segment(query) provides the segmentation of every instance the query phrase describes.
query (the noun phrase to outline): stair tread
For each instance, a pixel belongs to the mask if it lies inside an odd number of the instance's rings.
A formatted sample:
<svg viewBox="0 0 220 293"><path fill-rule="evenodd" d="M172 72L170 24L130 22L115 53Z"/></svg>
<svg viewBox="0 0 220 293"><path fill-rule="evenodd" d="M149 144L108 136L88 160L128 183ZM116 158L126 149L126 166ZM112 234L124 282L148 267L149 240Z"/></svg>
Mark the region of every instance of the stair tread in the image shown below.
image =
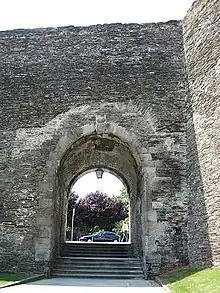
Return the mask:
<svg viewBox="0 0 220 293"><path fill-rule="evenodd" d="M68 273L62 273L64 272L60 273L56 272L57 273L52 273L53 276L57 275L62 276L62 275L65 276L65 275L68 276L96 276L101 277L108 276L110 277L115 276L113 277L122 276L127 276L131 277L132 276L136 277L138 276L143 278L143 274L104 274L96 273L98 274L94 273L87 273L83 272L82 274L80 273L76 273L72 274Z"/></svg>
<svg viewBox="0 0 220 293"><path fill-rule="evenodd" d="M102 250L115 251L131 251L131 249L129 248L125 248L121 249L120 247L113 247L115 248L108 247L104 247L104 248L100 246L100 247L77 247L66 246L62 247L62 249L66 249L79 250L83 250L81 251L88 250L94 250L92 251L100 250L101 247Z"/></svg>
<svg viewBox="0 0 220 293"><path fill-rule="evenodd" d="M109 251L86 251L87 250L83 251L81 251L75 250L77 251L72 250L68 250L67 249L63 250L63 252L67 252L78 253L85 253L90 254L88 253L99 254L124 254L128 255L131 253L124 251L113 251L115 252Z"/></svg>
<svg viewBox="0 0 220 293"><path fill-rule="evenodd" d="M81 264L71 263L73 264L69 263L59 263L55 262L55 266L68 266L85 267L86 265L87 269L89 267L93 268L98 267L100 267L100 264L99 263L94 265L95 264L89 264L91 263L86 264L82 263L84 264L79 263ZM107 264L103 264L103 267L107 267L122 268L128 268L126 267L131 268L129 267L134 268L138 268L141 266L137 264L129 265L131 264L125 264L109 263L111 264L105 263Z"/></svg>
<svg viewBox="0 0 220 293"><path fill-rule="evenodd" d="M62 249L64 250L79 251L83 252L88 251L97 252L101 252L100 249L78 249L68 248L69 247ZM113 249L115 250L108 249L104 249L101 251L106 252L118 252L129 253L129 251L127 250Z"/></svg>
<svg viewBox="0 0 220 293"><path fill-rule="evenodd" d="M88 241L90 242L84 241L66 241L62 243L64 244L62 245L71 245L75 246L80 245L116 245L127 246L131 246L131 242L124 242L120 241L116 242L108 241L110 242L104 241Z"/></svg>
<svg viewBox="0 0 220 293"><path fill-rule="evenodd" d="M101 269L97 268L85 267L73 267L55 266L54 265L53 270L62 270L79 271L83 270L90 271L122 271L141 271L143 270L139 267L128 267L124 268L110 267L104 267Z"/></svg>
<svg viewBox="0 0 220 293"><path fill-rule="evenodd" d="M56 260L52 272L52 276L69 277L74 277L109 278L127 278L131 279L134 278L143 279L143 272L138 258L132 257L131 244L95 243L65 243L62 250L61 254Z"/></svg>
<svg viewBox="0 0 220 293"><path fill-rule="evenodd" d="M74 269L70 268L72 269L67 268L63 269L63 267L62 270L64 272L79 272L77 273L82 272L90 273L101 272L101 273L108 272L115 273L115 274L119 272L123 274L124 273L139 273L143 271L140 268L136 270L128 269L124 270L114 269L95 269L91 270L91 271L86 268L82 269L77 269L79 268ZM54 273L56 271L60 271L61 269L57 268L55 268L53 269Z"/></svg>
<svg viewBox="0 0 220 293"><path fill-rule="evenodd" d="M107 255L105 256L112 256L110 255L118 257L119 256L127 257L129 256L128 254L118 253L119 254L113 253L80 253L66 252L62 252L63 255L68 254L77 255L75 256L80 255L86 255L91 256L89 255L94 256L99 256L99 255L103 256Z"/></svg>
<svg viewBox="0 0 220 293"><path fill-rule="evenodd" d="M80 253L97 253L97 254L101 253L116 254L129 254L129 252L125 251L106 251L108 250L104 251L97 251L99 250L95 251L96 250L92 251L88 251L88 250L83 251L75 250L65 249L61 251L65 252L69 252Z"/></svg>
<svg viewBox="0 0 220 293"><path fill-rule="evenodd" d="M58 258L58 259L62 258L69 259L84 259L82 260L86 259L90 260L92 259L96 260L94 259L101 260L117 260L117 261L121 259L121 260L125 260L129 261L131 260L135 260L139 261L138 260L137 258L127 257L129 258L111 257L87 257L81 256L83 257L73 256L72 257L66 256L61 256L59 257Z"/></svg>

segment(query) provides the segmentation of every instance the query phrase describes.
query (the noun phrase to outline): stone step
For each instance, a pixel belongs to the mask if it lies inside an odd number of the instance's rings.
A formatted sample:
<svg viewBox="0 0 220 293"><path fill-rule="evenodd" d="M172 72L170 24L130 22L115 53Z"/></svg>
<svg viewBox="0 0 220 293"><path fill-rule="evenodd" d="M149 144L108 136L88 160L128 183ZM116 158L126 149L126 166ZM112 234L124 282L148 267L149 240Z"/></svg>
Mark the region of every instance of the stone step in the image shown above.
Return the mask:
<svg viewBox="0 0 220 293"><path fill-rule="evenodd" d="M106 274L104 273L113 274L141 274L142 272L143 271L139 268L140 269L133 269L133 270L129 268L127 269L119 270L121 269L109 268L110 269L102 268L94 268L90 270L89 271L87 267L79 269L77 268L72 268L66 267L56 268L56 266L53 270L54 273L60 272L67 273L76 273L74 272L81 273L93 273Z"/></svg>
<svg viewBox="0 0 220 293"><path fill-rule="evenodd" d="M101 249L105 250L109 250L113 251L115 250L126 251L130 250L130 246L125 246L119 245L119 246L114 245L110 246L100 245L64 245L63 248L68 248L78 250L97 250L101 248Z"/></svg>
<svg viewBox="0 0 220 293"><path fill-rule="evenodd" d="M109 264L101 264L99 263L95 264L95 265L90 263L86 264L78 263L79 264L72 263L74 264L62 263L58 263L56 262L54 266L54 269L59 268L82 269L86 268L87 270L90 269L99 269L100 267L106 269L117 269L119 270L140 269L140 265L135 264L131 265L125 264L113 264L115 263Z"/></svg>
<svg viewBox="0 0 220 293"><path fill-rule="evenodd" d="M102 252L117 253L121 252L122 253L129 253L130 255L131 251L130 249L126 249L114 248L115 249L108 248L104 248L100 247L100 248L95 247L97 248L93 248L87 247L89 248L82 247L84 248L80 247L79 248L75 247L66 246L62 248L63 251L67 251L80 252L84 253L85 252Z"/></svg>
<svg viewBox="0 0 220 293"><path fill-rule="evenodd" d="M64 251L65 252L61 252L61 256L72 256L72 257L76 256L80 257L78 256L89 257L100 257L100 256L108 258L126 258L130 256L127 254L123 254L119 253L119 254L101 253L81 253L77 254L77 253L68 252Z"/></svg>
<svg viewBox="0 0 220 293"><path fill-rule="evenodd" d="M91 278L128 278L130 279L135 278L139 278L143 279L143 272L138 259L133 257L131 253L131 245L121 245L97 243L87 244L79 244L65 243L61 252L61 256L57 258L54 264L52 272L52 276L68 277Z"/></svg>
<svg viewBox="0 0 220 293"><path fill-rule="evenodd" d="M56 262L61 263L73 264L77 264L84 263L82 264L100 265L110 264L121 265L119 264L128 265L140 265L140 264L139 260L129 260L126 258L121 258L119 259L120 261L113 260L109 258L104 258L101 260L96 260L93 258L83 258L85 259L79 258L69 258L68 260L68 257L62 257L57 259L56 258Z"/></svg>
<svg viewBox="0 0 220 293"><path fill-rule="evenodd" d="M67 273L63 273L57 272L59 273L53 273L52 276L55 277L63 277L80 278L90 278L105 279L103 278L112 279L144 279L143 274L107 274L103 274L97 273L99 274L89 273L82 273L84 274L78 273L71 274Z"/></svg>
<svg viewBox="0 0 220 293"><path fill-rule="evenodd" d="M62 245L64 246L79 247L109 247L114 249L116 247L120 247L121 249L130 248L131 246L131 244L130 243L118 242L110 242L112 243L104 242L71 242L66 242Z"/></svg>
<svg viewBox="0 0 220 293"><path fill-rule="evenodd" d="M97 248L80 248L80 249L69 247L63 247L62 250L76 251L83 252L91 251L94 252L120 252L129 253L132 252L128 249L123 249L117 248L113 249Z"/></svg>
<svg viewBox="0 0 220 293"><path fill-rule="evenodd" d="M80 254L92 254L96 255L100 254L101 255L105 254L114 255L129 255L127 256L131 255L127 252L119 251L112 252L108 251L83 251L85 252L79 251L73 251L66 249L61 251L63 252L61 253L65 253Z"/></svg>
<svg viewBox="0 0 220 293"><path fill-rule="evenodd" d="M90 248L86 249L74 249L67 247L65 247L61 250L63 251L67 251L75 253L85 253L89 252L94 253L118 253L127 254L131 254L131 251L127 250L113 249L115 250L107 249L88 249Z"/></svg>
<svg viewBox="0 0 220 293"><path fill-rule="evenodd" d="M91 263L92 262L98 262L102 263L107 262L107 263L112 262L116 262L121 263L119 262L128 263L139 263L139 260L136 258L124 258L116 257L118 258L110 257L85 257L81 256L79 257L75 256L73 257L65 256L61 256L56 259L62 261L75 262L85 262L87 261Z"/></svg>

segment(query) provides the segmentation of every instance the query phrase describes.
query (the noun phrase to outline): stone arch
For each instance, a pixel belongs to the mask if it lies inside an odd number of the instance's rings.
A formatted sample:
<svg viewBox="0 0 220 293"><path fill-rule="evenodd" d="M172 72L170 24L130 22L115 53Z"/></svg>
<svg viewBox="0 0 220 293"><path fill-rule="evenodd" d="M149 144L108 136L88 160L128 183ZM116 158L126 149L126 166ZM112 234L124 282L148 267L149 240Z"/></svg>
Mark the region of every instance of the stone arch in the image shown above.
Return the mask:
<svg viewBox="0 0 220 293"><path fill-rule="evenodd" d="M56 197L60 199L60 204L58 204L61 209L58 214L57 223L62 217L62 223L60 223L61 229L60 240L64 239L63 233L65 229L63 228L66 220L64 215L65 213L67 201L65 201L69 184L74 176L76 176L80 173L89 168L95 168L99 166L109 169L114 170L115 173L121 174L120 177L123 177L129 185L133 210L133 214L137 215L133 221L133 229L132 234L137 236L133 239L133 243L138 251L138 243L140 243L140 238L137 242L137 237L141 237L142 233L141 228L141 211L136 208L138 197L140 202L141 196L137 186L140 184L139 172L140 166L138 166L128 146L121 141L118 137L109 134L107 135L97 135L97 133L92 133L92 134L84 136L77 140L65 153L61 160L57 176L58 180L55 189L58 191ZM136 224L138 220L139 225ZM101 158L99 157L101 152ZM140 244L139 249L140 251Z"/></svg>
<svg viewBox="0 0 220 293"><path fill-rule="evenodd" d="M39 228L39 237L35 241L35 260L49 262L58 253L63 237L64 217L61 216L66 208L67 201L61 200L67 198L68 187L72 179L88 168L97 166L97 156L95 155L86 164L82 164L81 167L76 167L76 161L70 156L78 149L77 156L82 155L82 145L91 142L91 139L96 140L113 141L121 153L127 154L127 157L121 156L119 161L116 160L111 164L107 166L102 162L101 166L117 171L119 170L127 182L134 182L130 185L130 190L133 200L131 214L135 215L133 218L133 235L137 235L133 238L134 253L144 259L152 248L151 243L151 232L156 223L156 217L152 210L150 197L147 186L153 179L155 172L154 168L151 163L151 155L141 145L135 135L129 132L124 128L114 123L101 123L97 120L95 124L89 124L76 128L74 131L70 130L63 134L59 140L54 151L50 153L46 166L44 178L40 183L40 195L39 208L37 218L37 224ZM70 161L74 162L75 170L71 175L68 171L64 177L65 164ZM125 161L125 157L129 162L132 167L129 172L121 166L126 166ZM108 150L102 158L110 163ZM55 222L61 228L55 230ZM45 229L47 233L45 238Z"/></svg>

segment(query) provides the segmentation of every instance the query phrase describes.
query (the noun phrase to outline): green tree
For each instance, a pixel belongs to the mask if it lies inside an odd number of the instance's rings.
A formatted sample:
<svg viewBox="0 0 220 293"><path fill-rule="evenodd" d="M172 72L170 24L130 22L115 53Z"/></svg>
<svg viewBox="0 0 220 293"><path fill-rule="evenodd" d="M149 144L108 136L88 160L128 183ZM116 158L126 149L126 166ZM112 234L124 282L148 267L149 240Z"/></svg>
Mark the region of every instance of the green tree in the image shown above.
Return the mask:
<svg viewBox="0 0 220 293"><path fill-rule="evenodd" d="M67 219L67 226L70 230L71 227L72 217L73 210L76 206L77 200L79 199L79 195L74 191L72 192L70 192L68 198L68 202Z"/></svg>
<svg viewBox="0 0 220 293"><path fill-rule="evenodd" d="M75 209L76 209L74 225L77 230L83 230L83 232L88 229L88 232L93 231L94 227L105 230L111 230L115 227L115 223L120 221L126 219L128 215L128 209L124 202L118 198L114 196L111 197L104 193L100 191L95 191L97 192L92 192L88 194L85 198L80 199L76 204Z"/></svg>
<svg viewBox="0 0 220 293"><path fill-rule="evenodd" d="M129 207L129 205L130 201L128 192L126 187L124 186L120 189L119 194L117 197L125 204L128 209Z"/></svg>
<svg viewBox="0 0 220 293"><path fill-rule="evenodd" d="M128 192L126 187L124 185L120 190L118 195L117 198L118 198L123 202L127 209L128 211L130 207L130 201ZM115 222L115 226L114 230L116 233L120 235L122 233L123 227L123 226L127 225L129 228L129 216L126 217L126 218L116 223Z"/></svg>

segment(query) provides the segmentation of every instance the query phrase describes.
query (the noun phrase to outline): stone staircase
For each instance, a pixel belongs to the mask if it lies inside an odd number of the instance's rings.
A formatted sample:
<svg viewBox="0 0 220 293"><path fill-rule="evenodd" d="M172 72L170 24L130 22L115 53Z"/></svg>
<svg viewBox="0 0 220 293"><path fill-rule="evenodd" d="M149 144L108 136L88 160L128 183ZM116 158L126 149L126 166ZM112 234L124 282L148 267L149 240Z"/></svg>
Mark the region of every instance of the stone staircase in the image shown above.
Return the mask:
<svg viewBox="0 0 220 293"><path fill-rule="evenodd" d="M142 279L144 278L142 269L139 260L136 258L132 257L131 244L113 243L114 244L105 243L74 243L68 242L64 244L60 257L57 258L52 269L52 276L57 277L65 277L88 278L99 278L132 279Z"/></svg>

